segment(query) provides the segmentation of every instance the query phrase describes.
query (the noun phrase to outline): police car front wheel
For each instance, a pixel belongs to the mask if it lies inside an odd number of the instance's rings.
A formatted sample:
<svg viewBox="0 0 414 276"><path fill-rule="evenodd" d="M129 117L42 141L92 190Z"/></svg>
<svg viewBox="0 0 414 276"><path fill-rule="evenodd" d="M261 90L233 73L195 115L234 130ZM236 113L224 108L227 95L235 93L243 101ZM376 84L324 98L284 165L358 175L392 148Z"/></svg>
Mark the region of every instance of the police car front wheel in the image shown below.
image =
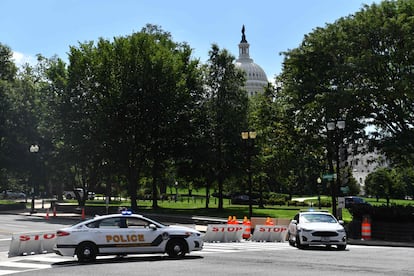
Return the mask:
<svg viewBox="0 0 414 276"><path fill-rule="evenodd" d="M170 258L183 258L187 252L185 241L178 239L173 239L168 242L166 251Z"/></svg>
<svg viewBox="0 0 414 276"><path fill-rule="evenodd" d="M80 244L79 244L76 250L76 254L79 261L80 262L91 262L95 261L97 254L97 250L96 245L90 242L84 242Z"/></svg>

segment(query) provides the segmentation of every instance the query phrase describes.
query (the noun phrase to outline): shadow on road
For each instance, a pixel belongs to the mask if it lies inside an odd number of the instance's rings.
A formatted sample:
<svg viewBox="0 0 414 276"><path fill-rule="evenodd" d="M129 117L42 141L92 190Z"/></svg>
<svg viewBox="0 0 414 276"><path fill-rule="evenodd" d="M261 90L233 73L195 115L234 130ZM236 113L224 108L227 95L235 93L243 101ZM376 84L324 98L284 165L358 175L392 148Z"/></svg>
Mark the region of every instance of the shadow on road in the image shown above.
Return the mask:
<svg viewBox="0 0 414 276"><path fill-rule="evenodd" d="M108 258L97 258L96 261L89 263L81 263L76 260L70 261L57 262L52 264L52 267L74 266L83 265L96 265L120 263L146 262L170 261L177 261L177 260L181 261L186 260L201 259L204 257L194 255L190 256L186 256L183 258L171 258L165 255L161 256L128 256Z"/></svg>

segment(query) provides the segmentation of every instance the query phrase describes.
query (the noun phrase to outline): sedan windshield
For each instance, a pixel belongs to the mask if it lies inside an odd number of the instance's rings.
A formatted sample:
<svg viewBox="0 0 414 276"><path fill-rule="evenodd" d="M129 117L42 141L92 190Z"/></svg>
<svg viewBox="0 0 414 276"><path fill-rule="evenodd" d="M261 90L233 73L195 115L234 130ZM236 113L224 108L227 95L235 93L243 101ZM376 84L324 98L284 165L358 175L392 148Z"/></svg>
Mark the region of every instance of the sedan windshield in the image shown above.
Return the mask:
<svg viewBox="0 0 414 276"><path fill-rule="evenodd" d="M301 222L304 223L313 223L317 222L328 223L337 223L337 222L334 217L328 214L303 214L301 217Z"/></svg>

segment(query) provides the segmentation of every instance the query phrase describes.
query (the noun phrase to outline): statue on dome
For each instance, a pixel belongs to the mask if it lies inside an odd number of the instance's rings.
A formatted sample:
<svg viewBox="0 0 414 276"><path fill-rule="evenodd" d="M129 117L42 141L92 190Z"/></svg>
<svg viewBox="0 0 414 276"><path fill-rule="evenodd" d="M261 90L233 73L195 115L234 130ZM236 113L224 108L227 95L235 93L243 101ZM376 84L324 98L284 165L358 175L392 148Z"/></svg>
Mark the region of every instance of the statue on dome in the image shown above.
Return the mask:
<svg viewBox="0 0 414 276"><path fill-rule="evenodd" d="M243 23L242 32L242 38L241 42L246 42L247 44L245 33L245 27Z"/></svg>

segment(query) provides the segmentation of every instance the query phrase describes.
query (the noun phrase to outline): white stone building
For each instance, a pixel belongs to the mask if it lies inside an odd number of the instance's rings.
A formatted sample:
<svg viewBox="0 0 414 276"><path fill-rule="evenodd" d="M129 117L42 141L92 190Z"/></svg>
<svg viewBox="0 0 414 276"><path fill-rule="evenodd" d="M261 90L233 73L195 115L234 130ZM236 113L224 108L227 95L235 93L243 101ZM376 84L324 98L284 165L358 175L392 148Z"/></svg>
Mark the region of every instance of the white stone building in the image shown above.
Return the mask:
<svg viewBox="0 0 414 276"><path fill-rule="evenodd" d="M379 168L388 167L389 164L385 156L377 151L371 152L366 152L367 143L362 141L357 144L352 145L348 150L349 153L356 152L358 154L348 154L348 163L351 167L353 176L361 188L361 193L364 193L365 180L368 175L374 171ZM353 149L352 147L358 147Z"/></svg>
<svg viewBox="0 0 414 276"><path fill-rule="evenodd" d="M246 39L245 32L245 28L243 24L242 31L242 38L239 44L239 57L236 61L235 65L240 68L246 72L246 81L245 88L249 96L252 96L263 92L265 87L268 85L268 80L266 75L263 69L250 58L249 51L249 44Z"/></svg>

